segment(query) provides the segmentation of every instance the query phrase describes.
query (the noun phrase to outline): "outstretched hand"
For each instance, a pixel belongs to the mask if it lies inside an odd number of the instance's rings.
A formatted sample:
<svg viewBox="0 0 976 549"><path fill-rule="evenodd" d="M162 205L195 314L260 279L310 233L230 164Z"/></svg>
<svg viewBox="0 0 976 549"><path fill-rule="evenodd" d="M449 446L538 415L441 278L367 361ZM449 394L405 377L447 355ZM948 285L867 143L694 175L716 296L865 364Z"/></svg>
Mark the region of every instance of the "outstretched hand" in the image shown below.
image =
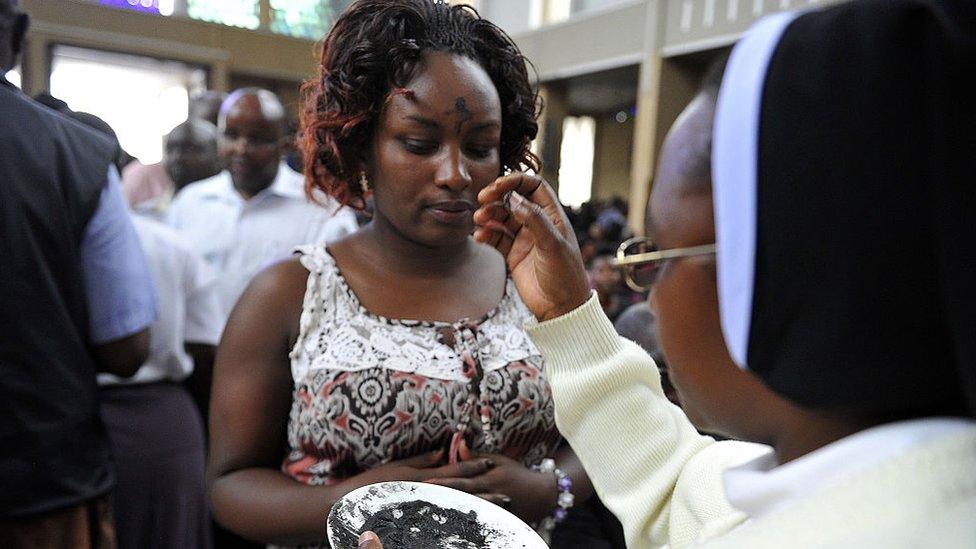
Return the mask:
<svg viewBox="0 0 976 549"><path fill-rule="evenodd" d="M478 200L481 205L474 215L474 220L478 227L474 234L475 240L497 248L506 259L508 269L522 299L538 320L544 321L566 314L586 302L591 295L575 234L553 189L540 177L523 173L514 173L497 179L479 193Z"/></svg>

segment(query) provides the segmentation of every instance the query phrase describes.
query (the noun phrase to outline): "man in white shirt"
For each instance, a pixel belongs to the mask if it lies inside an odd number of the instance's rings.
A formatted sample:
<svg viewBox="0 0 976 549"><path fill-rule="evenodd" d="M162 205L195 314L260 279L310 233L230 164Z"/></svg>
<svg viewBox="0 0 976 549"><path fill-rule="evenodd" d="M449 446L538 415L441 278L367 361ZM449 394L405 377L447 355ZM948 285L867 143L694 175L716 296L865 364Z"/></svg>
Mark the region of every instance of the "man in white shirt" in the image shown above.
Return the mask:
<svg viewBox="0 0 976 549"><path fill-rule="evenodd" d="M357 226L352 210L342 208L332 199L322 196L319 205L309 202L304 194L304 178L281 162L289 136L286 127L286 111L277 96L266 90L249 88L236 91L230 95L221 108L219 123L220 138L219 149L227 169L215 176L189 185L174 198L169 214L170 224L178 230L214 270L217 275L220 306L225 319L253 276L268 265L287 257L296 245L332 241L354 231Z"/></svg>
<svg viewBox="0 0 976 549"><path fill-rule="evenodd" d="M208 380L215 348L223 327L223 317L218 305L212 273L176 232L159 222L140 215L132 215L132 221L148 261L159 299L159 317L150 327L150 355L133 377L124 379L108 374L99 374L101 415L106 426L117 468L117 485L111 496L119 548L153 546L211 548L211 527L206 497L204 424L191 393L182 385L193 372Z"/></svg>
<svg viewBox="0 0 976 549"><path fill-rule="evenodd" d="M126 166L122 173L122 183L126 200L135 213L164 221L173 196L189 184L218 174L222 168L218 154L218 129L207 121L195 118L189 118L171 130L164 140L164 154L161 162L148 165L135 161Z"/></svg>
<svg viewBox="0 0 976 549"><path fill-rule="evenodd" d="M217 346L223 328L218 300L214 288L216 280L186 242L170 228L154 220L134 214L132 220L144 252L149 262L159 301L159 317L150 327L150 356L132 377L125 379L102 373L98 375L99 385L140 384L166 381L179 382L185 380L194 370L195 361L190 354L196 345Z"/></svg>

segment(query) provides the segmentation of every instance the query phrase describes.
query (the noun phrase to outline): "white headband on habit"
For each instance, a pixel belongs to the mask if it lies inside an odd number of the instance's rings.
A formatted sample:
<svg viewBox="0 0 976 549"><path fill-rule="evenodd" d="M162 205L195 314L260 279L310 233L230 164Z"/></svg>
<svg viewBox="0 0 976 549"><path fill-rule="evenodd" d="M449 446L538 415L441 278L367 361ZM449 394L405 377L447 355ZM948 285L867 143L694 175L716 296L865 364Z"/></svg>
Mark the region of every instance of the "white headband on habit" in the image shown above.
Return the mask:
<svg viewBox="0 0 976 549"><path fill-rule="evenodd" d="M758 150L758 138L762 96L768 66L773 53L785 29L801 12L787 12L766 17L755 24L734 48L725 71L716 106L713 132L712 159L713 198L716 230L718 291L722 329L730 355L740 368L747 369L747 354L752 311L756 253Z"/></svg>

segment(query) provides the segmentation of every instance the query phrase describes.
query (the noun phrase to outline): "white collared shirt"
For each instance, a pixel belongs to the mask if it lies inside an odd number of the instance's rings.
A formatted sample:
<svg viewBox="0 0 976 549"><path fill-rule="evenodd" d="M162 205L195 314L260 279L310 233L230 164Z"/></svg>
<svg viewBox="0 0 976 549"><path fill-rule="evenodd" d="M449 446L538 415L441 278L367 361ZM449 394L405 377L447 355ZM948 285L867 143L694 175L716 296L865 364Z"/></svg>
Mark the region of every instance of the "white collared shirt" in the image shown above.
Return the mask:
<svg viewBox="0 0 976 549"><path fill-rule="evenodd" d="M927 418L887 424L865 430L839 440L783 465L778 465L775 454L771 452L740 466L726 470L723 476L727 499L732 506L748 514L753 520L791 506L819 492L835 486L912 449L928 444L936 439L973 429L973 420L957 418Z"/></svg>
<svg viewBox="0 0 976 549"><path fill-rule="evenodd" d="M150 355L133 377L124 379L100 372L98 379L99 385L139 384L163 381L182 381L193 372L193 361L185 349L185 343L217 345L223 326L223 319L218 305L213 276L198 257L174 230L157 221L134 214L132 221L149 265L158 296L159 316L150 327Z"/></svg>
<svg viewBox="0 0 976 549"><path fill-rule="evenodd" d="M296 246L333 241L357 229L355 216L349 208L339 208L338 203L330 198L324 199L325 207L311 203L305 198L303 177L281 162L276 178L268 188L246 201L234 188L230 173L225 170L215 176L189 185L174 198L168 214L169 223L185 237L217 275L219 301L225 321L237 300L257 273L271 264L289 257Z"/></svg>

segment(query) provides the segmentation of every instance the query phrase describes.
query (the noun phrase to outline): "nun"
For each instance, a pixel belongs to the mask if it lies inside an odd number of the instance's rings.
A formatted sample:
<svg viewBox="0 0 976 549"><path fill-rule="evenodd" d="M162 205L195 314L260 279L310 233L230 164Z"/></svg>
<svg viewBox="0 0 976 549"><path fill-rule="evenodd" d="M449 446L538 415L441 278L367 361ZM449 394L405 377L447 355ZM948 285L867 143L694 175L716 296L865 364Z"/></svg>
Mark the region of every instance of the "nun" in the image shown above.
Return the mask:
<svg viewBox="0 0 976 549"><path fill-rule="evenodd" d="M666 400L653 361L635 345L619 337L587 288L573 232L550 187L539 178L518 174L501 178L481 192L476 237L504 253L521 295L540 322L529 333L546 358L559 428L579 455L601 499L621 519L629 547L976 547L976 191L976 87L976 4L970 0L862 0L814 11L775 15L753 26L674 124L664 143L648 209L647 238L629 244L616 261L634 282L648 287L670 373L684 410ZM492 204L507 199L514 219L507 219ZM699 430L736 439L717 442Z"/></svg>

